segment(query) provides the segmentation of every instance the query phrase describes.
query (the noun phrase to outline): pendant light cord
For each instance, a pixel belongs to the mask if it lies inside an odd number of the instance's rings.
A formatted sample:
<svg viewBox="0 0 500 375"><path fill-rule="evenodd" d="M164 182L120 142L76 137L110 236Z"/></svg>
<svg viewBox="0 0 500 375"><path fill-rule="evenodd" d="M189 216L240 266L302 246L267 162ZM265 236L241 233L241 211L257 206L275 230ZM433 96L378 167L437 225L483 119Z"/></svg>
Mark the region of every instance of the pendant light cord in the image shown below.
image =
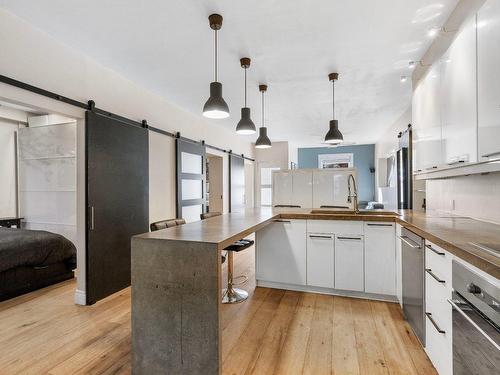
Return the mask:
<svg viewBox="0 0 500 375"><path fill-rule="evenodd" d="M334 85L335 80L332 80L332 100L333 106L332 104L333 119L335 119L335 92Z"/></svg>
<svg viewBox="0 0 500 375"><path fill-rule="evenodd" d="M265 125L264 121L265 117L265 103L264 96L265 92L263 91L262 91L262 127L266 126Z"/></svg>
<svg viewBox="0 0 500 375"><path fill-rule="evenodd" d="M216 30L214 30L214 81L217 82L218 82L218 31Z"/></svg>
<svg viewBox="0 0 500 375"><path fill-rule="evenodd" d="M244 89L244 107L247 107L247 69L245 66L244 71L244 84L245 82Z"/></svg>

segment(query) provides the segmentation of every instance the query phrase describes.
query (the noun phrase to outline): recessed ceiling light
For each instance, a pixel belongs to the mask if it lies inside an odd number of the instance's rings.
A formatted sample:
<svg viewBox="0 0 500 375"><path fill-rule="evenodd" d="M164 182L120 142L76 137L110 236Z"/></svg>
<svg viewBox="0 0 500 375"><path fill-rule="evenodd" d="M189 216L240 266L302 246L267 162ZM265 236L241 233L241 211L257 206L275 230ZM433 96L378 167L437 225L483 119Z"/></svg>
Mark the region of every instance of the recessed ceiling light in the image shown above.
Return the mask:
<svg viewBox="0 0 500 375"><path fill-rule="evenodd" d="M434 28L429 29L427 33L428 37L432 38L438 35L441 30L441 28L436 27L432 27Z"/></svg>
<svg viewBox="0 0 500 375"><path fill-rule="evenodd" d="M409 61L408 65L409 69L414 69L416 65L416 62L414 61Z"/></svg>
<svg viewBox="0 0 500 375"><path fill-rule="evenodd" d="M401 76L400 79L401 82L403 83L407 81L408 77L406 76Z"/></svg>

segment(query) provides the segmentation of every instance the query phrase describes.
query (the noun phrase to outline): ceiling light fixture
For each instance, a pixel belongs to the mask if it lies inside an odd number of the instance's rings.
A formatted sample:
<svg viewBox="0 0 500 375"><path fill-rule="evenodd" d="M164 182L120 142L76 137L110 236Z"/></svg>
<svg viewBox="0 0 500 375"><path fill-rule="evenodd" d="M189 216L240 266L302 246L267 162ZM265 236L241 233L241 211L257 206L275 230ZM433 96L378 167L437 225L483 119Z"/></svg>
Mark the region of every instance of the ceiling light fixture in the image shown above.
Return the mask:
<svg viewBox="0 0 500 375"><path fill-rule="evenodd" d="M203 116L209 118L216 119L220 119L229 117L229 108L222 96L222 84L218 80L218 30L221 30L223 18L220 14L213 14L208 17L210 28L214 30L214 80L210 85L210 96L203 108Z"/></svg>
<svg viewBox="0 0 500 375"><path fill-rule="evenodd" d="M428 37L432 38L436 36L442 31L443 31L443 28L436 27L432 27L434 28L429 29L427 33Z"/></svg>
<svg viewBox="0 0 500 375"><path fill-rule="evenodd" d="M247 107L247 70L249 67L251 62L250 58L246 57L240 59L241 66L244 70L244 106L241 110L241 118L237 125L236 130L237 134L247 135L256 133L256 129L255 125L251 119L250 112L250 108Z"/></svg>
<svg viewBox="0 0 500 375"><path fill-rule="evenodd" d="M338 78L338 73L330 73L328 76L330 81L332 82L332 100L333 104L332 108L333 112L333 118L330 122L329 130L325 137L325 143L331 144L335 145L343 142L343 136L338 127L338 120L335 120L335 101L334 88L335 82Z"/></svg>
<svg viewBox="0 0 500 375"><path fill-rule="evenodd" d="M259 91L261 92L262 96L262 123L260 128L259 129L259 136L257 140L256 141L255 147L261 149L268 148L272 147L272 143L267 135L267 129L265 126L265 99L264 95L267 90L267 85L259 85Z"/></svg>
<svg viewBox="0 0 500 375"><path fill-rule="evenodd" d="M400 81L403 83L407 81L408 77L406 76L401 76Z"/></svg>

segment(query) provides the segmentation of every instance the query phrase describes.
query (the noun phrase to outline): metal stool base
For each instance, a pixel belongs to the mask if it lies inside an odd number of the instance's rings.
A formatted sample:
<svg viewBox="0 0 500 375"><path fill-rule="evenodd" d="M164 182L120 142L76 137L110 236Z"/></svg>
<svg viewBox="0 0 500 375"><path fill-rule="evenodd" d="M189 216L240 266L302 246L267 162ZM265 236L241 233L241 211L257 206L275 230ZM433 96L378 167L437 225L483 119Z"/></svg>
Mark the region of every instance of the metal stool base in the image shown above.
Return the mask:
<svg viewBox="0 0 500 375"><path fill-rule="evenodd" d="M229 290L224 288L222 302L224 304L232 304L239 303L244 301L248 298L248 294L249 293L244 290L237 288L232 288Z"/></svg>

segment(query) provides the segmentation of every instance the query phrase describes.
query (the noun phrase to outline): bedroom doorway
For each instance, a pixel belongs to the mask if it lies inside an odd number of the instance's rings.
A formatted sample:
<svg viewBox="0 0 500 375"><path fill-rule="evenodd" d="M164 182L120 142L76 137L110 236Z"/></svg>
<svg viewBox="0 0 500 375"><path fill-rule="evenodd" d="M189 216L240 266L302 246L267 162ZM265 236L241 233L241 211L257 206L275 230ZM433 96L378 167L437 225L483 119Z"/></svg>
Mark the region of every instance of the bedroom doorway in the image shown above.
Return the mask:
<svg viewBox="0 0 500 375"><path fill-rule="evenodd" d="M59 103L48 109L10 98L0 97L0 175L2 182L0 186L0 234L2 238L2 250L13 252L8 264L0 265L0 301L4 300L72 278L75 274L79 250L84 250L84 215L81 211L84 203L84 189L81 189L82 155L79 145L82 140L84 122L77 115L79 111L71 110L68 115L57 110L64 107ZM29 102L42 104L47 100L42 99ZM15 93L21 97L34 96Z"/></svg>

